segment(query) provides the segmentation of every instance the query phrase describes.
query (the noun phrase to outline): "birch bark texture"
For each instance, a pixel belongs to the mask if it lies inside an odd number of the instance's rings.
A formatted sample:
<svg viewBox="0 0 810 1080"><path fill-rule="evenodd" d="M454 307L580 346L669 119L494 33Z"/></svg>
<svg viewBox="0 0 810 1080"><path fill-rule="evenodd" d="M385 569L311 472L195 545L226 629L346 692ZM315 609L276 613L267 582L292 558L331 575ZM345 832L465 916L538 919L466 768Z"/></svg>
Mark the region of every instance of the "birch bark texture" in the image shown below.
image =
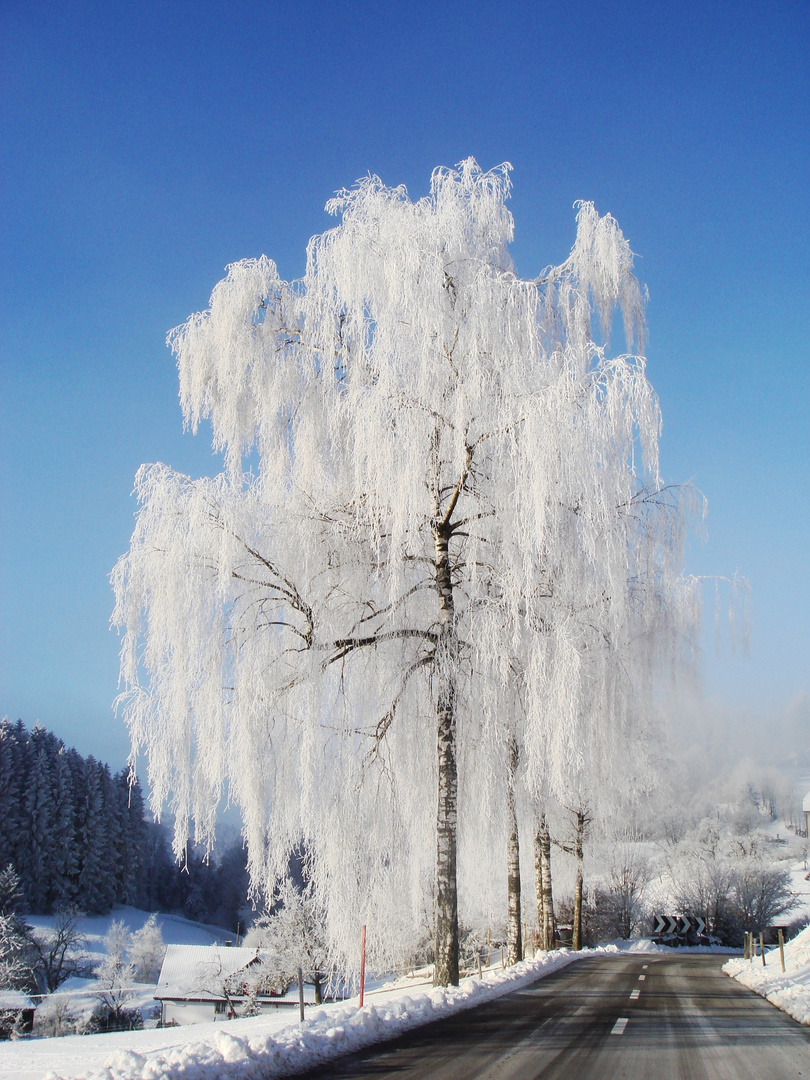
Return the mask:
<svg viewBox="0 0 810 1080"><path fill-rule="evenodd" d="M269 891L284 877L290 850L303 849L335 963L356 968L360 925L368 923L369 963L398 962L431 912L437 984L458 982L458 913L475 909L474 884L486 868L504 902L510 732L520 741L520 784L563 794L585 755L623 746L641 693L696 610L696 586L680 572L686 505L658 476L659 409L641 355L644 295L632 272L632 253L615 220L578 203L576 239L569 258L526 281L516 275L507 249L513 235L508 164L486 173L470 158L455 169L438 168L421 200L370 175L326 204L340 223L309 242L304 277L286 283L266 256L235 263L214 290L208 307L171 333L185 422L194 432L207 421L224 470L214 478L191 479L160 464L143 466L135 477L139 509L129 551L114 568L115 624L122 630L120 707L131 732L133 758L146 752L153 809L171 808L178 857L190 840L213 842L217 805L225 795L241 809L252 880ZM621 312L630 353L611 356L606 342L615 310ZM487 838L500 831L497 861Z"/></svg>

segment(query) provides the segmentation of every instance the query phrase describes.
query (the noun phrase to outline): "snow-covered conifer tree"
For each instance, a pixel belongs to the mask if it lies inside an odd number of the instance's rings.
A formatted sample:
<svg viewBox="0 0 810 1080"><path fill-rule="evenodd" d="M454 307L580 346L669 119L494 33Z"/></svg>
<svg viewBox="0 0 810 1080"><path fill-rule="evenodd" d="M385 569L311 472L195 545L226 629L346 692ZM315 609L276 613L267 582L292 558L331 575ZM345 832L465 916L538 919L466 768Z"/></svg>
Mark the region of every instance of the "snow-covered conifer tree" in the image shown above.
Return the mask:
<svg viewBox="0 0 810 1080"><path fill-rule="evenodd" d="M23 865L26 855L25 837L26 833L24 781L27 775L25 745L27 738L22 723L12 724L6 717L0 721L0 867L12 863L19 869Z"/></svg>
<svg viewBox="0 0 810 1080"><path fill-rule="evenodd" d="M52 760L54 809L52 884L50 900L52 906L60 907L71 902L74 896L78 865L76 845L74 808L75 796L67 750L60 746Z"/></svg>
<svg viewBox="0 0 810 1080"><path fill-rule="evenodd" d="M208 419L225 467L217 478L193 480L162 465L143 466L135 480L140 508L130 550L113 572L116 624L122 628L122 703L136 753L147 750L154 808L170 800L176 821L175 851L184 851L193 818L198 841L210 842L224 786L242 811L252 876L271 887L284 877L289 852L302 844L335 959L355 963L360 924L367 923L372 957L398 960L426 905L434 911L435 982L458 980L458 903L468 903L505 816L510 737L519 745L519 781L528 791L557 790L575 773L593 729L583 710L595 707L606 741L626 727L631 708L618 675L628 625L644 680L694 609L694 588L680 576L683 507L663 490L657 472L658 407L640 355L611 356L605 344L615 308L620 310L630 350L643 336L643 294L632 272L632 253L615 221L582 202L571 257L528 281L517 278L510 259L509 166L483 173L471 158L454 170L436 169L429 196L418 201L370 176L328 203L341 223L310 241L304 278L285 283L267 257L234 264L213 292L209 307L172 333L184 417L193 430Z"/></svg>
<svg viewBox="0 0 810 1080"><path fill-rule="evenodd" d="M81 863L77 877L77 903L92 914L109 910L109 884L112 877L112 870L105 862L104 853L106 848L107 828L104 812L102 782L103 768L91 755L81 763L80 795L77 810L77 837L81 853Z"/></svg>
<svg viewBox="0 0 810 1080"><path fill-rule="evenodd" d="M44 744L44 729L35 727L32 737L34 745L33 767L29 775L27 789L25 793L25 814L26 856L23 867L28 886L28 898L33 912L40 913L46 910L48 897L51 890L53 870L53 836L52 832L54 813L53 793L51 787L51 774L47 748Z"/></svg>
<svg viewBox="0 0 810 1080"><path fill-rule="evenodd" d="M0 989L17 989L28 993L37 992L37 955L34 946L31 927L19 916L13 913L0 914Z"/></svg>

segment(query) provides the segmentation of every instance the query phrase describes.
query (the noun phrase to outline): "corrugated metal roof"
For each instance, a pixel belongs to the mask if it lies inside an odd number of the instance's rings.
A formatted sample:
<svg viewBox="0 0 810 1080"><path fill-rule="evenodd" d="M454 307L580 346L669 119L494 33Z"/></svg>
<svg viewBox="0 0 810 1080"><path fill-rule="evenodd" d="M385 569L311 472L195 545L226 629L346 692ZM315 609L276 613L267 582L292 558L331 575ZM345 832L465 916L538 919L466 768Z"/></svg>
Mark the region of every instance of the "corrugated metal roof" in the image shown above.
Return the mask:
<svg viewBox="0 0 810 1080"><path fill-rule="evenodd" d="M211 946L168 945L154 996L157 1000L168 999L218 1000L224 999L223 984L228 978L253 963L258 957L258 949Z"/></svg>

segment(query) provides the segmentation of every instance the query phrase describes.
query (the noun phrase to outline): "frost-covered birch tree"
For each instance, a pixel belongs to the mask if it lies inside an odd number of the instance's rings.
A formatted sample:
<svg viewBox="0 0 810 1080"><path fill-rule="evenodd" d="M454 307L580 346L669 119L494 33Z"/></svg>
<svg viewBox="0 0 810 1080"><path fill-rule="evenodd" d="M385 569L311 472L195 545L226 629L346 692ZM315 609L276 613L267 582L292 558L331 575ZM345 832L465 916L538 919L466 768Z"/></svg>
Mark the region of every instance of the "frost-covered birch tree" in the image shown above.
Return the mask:
<svg viewBox="0 0 810 1080"><path fill-rule="evenodd" d="M212 293L209 308L172 332L184 419L193 430L210 420L214 447L225 455L222 475L196 481L160 465L143 466L135 479L140 508L130 550L114 568L115 622L123 631L121 700L135 754L146 750L154 808L170 803L176 819L175 850L181 855L193 823L197 841L212 841L216 805L226 789L242 811L252 877L269 890L285 876L289 851L302 847L336 962L354 963L361 923L368 923L372 959L397 960L426 913L433 924L436 984L457 983L459 902L469 905L504 815L511 746L519 747L521 784L563 786L594 732L582 711L598 698L600 723L621 729L629 714L615 674L628 630L646 671L654 670L670 635L693 612L694 590L680 575L683 508L663 490L658 474L659 410L640 355L644 296L632 272L632 254L615 220L579 203L576 239L569 258L528 281L517 277L510 258L509 165L484 173L472 159L433 173L430 194L418 201L370 176L326 204L340 223L309 242L304 277L287 283L267 257L235 263ZM629 355L611 356L605 344L615 310L623 317Z"/></svg>

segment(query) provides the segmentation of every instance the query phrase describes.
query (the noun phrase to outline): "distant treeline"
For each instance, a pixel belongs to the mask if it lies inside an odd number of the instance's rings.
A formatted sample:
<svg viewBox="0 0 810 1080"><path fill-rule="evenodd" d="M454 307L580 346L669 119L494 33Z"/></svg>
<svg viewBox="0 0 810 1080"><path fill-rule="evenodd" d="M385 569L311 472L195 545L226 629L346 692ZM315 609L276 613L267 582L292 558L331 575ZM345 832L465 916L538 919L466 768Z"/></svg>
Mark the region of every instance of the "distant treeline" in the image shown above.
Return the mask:
<svg viewBox="0 0 810 1080"><path fill-rule="evenodd" d="M89 913L105 913L117 902L152 910L179 912L193 919L236 929L246 918L248 881L241 842L234 843L218 861L190 853L182 867L174 862L167 827L145 818L143 794L137 778L131 784L127 769L116 773L91 756L85 758L39 724L29 732L21 721L0 720L0 870L11 863L21 880L27 912L47 914L64 905L74 905Z"/></svg>

